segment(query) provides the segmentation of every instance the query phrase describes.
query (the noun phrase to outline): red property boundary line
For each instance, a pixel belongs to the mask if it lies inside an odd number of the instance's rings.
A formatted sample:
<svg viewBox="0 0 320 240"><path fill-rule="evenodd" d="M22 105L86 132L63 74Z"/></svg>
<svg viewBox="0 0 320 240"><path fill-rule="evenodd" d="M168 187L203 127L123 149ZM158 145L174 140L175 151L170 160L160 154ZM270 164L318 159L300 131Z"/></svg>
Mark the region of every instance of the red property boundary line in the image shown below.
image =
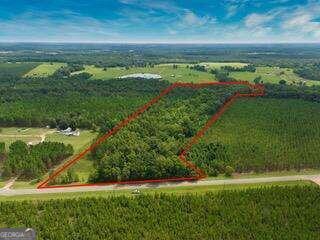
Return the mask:
<svg viewBox="0 0 320 240"><path fill-rule="evenodd" d="M106 185L119 184L133 184L156 183L174 181L184 181L199 180L205 178L206 176L205 172L194 164L186 159L186 155L193 145L196 144L205 133L223 114L239 97L254 97L263 96L265 93L264 85L260 84L252 84L246 81L235 81L231 82L216 82L200 83L196 84L192 83L174 83L167 88L160 92L160 94L138 109L136 111L120 122L107 133L101 137L89 147L79 154L58 168L49 176L37 185L37 189L50 188L54 188L77 187ZM191 139L180 152L178 157L181 163L195 172L197 176L191 177L177 177L162 179L138 180L116 182L118 181L88 184L78 184L56 185L48 185L51 181L58 177L61 173L69 168L98 146L138 117L156 103L163 97L169 93L175 88L182 87L197 89L215 85L219 86L238 85L248 86L253 91L250 93L243 93L237 92L227 99L219 109Z"/></svg>

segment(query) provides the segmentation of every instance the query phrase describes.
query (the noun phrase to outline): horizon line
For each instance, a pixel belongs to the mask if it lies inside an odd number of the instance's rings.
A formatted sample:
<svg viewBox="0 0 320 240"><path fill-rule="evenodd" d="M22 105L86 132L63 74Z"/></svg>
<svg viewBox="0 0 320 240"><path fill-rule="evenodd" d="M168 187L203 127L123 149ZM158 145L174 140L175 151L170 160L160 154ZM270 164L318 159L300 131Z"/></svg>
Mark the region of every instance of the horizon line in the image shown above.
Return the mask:
<svg viewBox="0 0 320 240"><path fill-rule="evenodd" d="M45 44L130 44L134 45L145 44L156 44L163 45L161 44L172 45L179 45L177 44L184 45L182 44L189 45L214 45L212 44L220 45L224 44L229 45L234 45L239 44L237 45L254 44L259 44L263 45L270 44L320 44L320 42L311 41L291 42L280 41L270 42L151 42L153 41L148 42L140 41L142 42L126 41L114 41L110 42L106 41L1 41L0 39L0 44L24 44L32 43Z"/></svg>

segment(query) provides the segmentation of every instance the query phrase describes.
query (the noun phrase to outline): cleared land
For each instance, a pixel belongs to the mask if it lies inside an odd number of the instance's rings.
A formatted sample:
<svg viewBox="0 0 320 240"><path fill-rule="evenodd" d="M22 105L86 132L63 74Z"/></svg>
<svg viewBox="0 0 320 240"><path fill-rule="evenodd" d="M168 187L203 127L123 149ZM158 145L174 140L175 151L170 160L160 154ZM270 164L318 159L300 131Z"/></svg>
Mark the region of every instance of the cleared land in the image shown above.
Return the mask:
<svg viewBox="0 0 320 240"><path fill-rule="evenodd" d="M73 147L76 155L78 153L86 147L90 145L93 140L97 137L97 133L87 130L81 130L80 136L67 136L57 133L53 130L44 128L1 128L0 137L0 142L6 142L6 148L8 149L10 144L15 141L20 140L24 141L27 143L38 143L42 141L42 140L54 142L61 142L65 144L71 144ZM32 181L31 182L25 181L16 181L12 188L32 188L36 186L36 182ZM86 162L84 166L79 166L83 171L87 171L88 163ZM0 186L3 185L3 181L0 181ZM91 169L88 170L89 172Z"/></svg>
<svg viewBox="0 0 320 240"><path fill-rule="evenodd" d="M203 63L199 63L199 65L203 65L208 67L211 68L219 69L224 66L238 67L239 68L243 67L248 65L248 63L232 62L201 62Z"/></svg>
<svg viewBox="0 0 320 240"><path fill-rule="evenodd" d="M46 137L46 141L57 142L61 142L65 144L70 144L73 146L75 153L78 153L91 143L97 137L97 133L89 130L81 130L80 132L80 136L66 136L62 134L58 133L55 132L55 133L48 134Z"/></svg>
<svg viewBox="0 0 320 240"><path fill-rule="evenodd" d="M307 80L298 76L298 75L294 73L292 69L287 68L269 67L257 67L255 72L233 72L229 75L235 79L246 80L251 82L257 77L261 76L261 80L265 83L274 83L278 84L280 80L284 80L289 84L297 84L300 82L306 82L307 85L319 85L320 81L317 81Z"/></svg>
<svg viewBox="0 0 320 240"><path fill-rule="evenodd" d="M173 68L173 64L160 64L153 67L133 67L128 69L119 67L114 67L105 69L92 66L85 66L85 71L76 72L74 73L86 72L92 74L92 79L102 79L104 80L117 78L125 75L137 73L148 73L159 74L165 79L171 82L199 82L216 81L215 75L208 72L204 72L193 70L189 68L193 64L176 64L177 68ZM320 81L313 81L302 78L295 74L292 69L275 67L257 67L255 72L234 72L230 73L230 77L240 80L246 80L252 82L257 77L261 76L263 83L279 83L280 80L285 80L289 84L298 84L302 82L308 85L319 85ZM243 63L232 63L204 62L199 64L207 67L207 69L219 69L223 66L242 67L249 64Z"/></svg>
<svg viewBox="0 0 320 240"><path fill-rule="evenodd" d="M201 140L199 144L194 146L191 153L199 153L203 152L203 148L207 146L211 143L218 143L226 148L226 152L222 155L218 155L218 161L223 161L233 167L239 172L248 172L253 171L257 172L270 171L311 168L320 169L320 104L301 100L285 99L271 99L261 98L259 99L242 99L235 103L218 121L206 134ZM204 163L203 159L208 159L207 155L202 157L196 154L191 154L189 159L194 161L205 169L208 163Z"/></svg>
<svg viewBox="0 0 320 240"><path fill-rule="evenodd" d="M62 134L58 133L54 130L45 128L17 128L12 127L8 128L0 128L0 142L5 142L7 149L11 143L18 140L21 140L27 143L37 143L43 140L47 141L56 142L61 142L66 144L70 144L73 146L75 153L79 152L81 150L86 146L91 143L91 142L97 135L97 133L87 130L81 130L80 136L66 136Z"/></svg>
<svg viewBox="0 0 320 240"><path fill-rule="evenodd" d="M43 63L41 64L30 71L26 74L23 76L28 77L47 77L51 75L57 70L63 66L67 66L66 65L65 63Z"/></svg>
<svg viewBox="0 0 320 240"><path fill-rule="evenodd" d="M215 81L215 76L207 72L202 72L190 69L186 67L186 64L177 64L178 68L173 68L172 63L167 65L156 65L153 67L133 67L128 69L119 67L107 68L105 71L103 68L99 68L92 66L85 66L85 70L80 72L87 72L93 75L91 79L100 79L104 80L117 78L126 75L137 73L149 73L158 74L162 76L162 78L167 80L171 82L202 82Z"/></svg>
<svg viewBox="0 0 320 240"><path fill-rule="evenodd" d="M17 128L12 127L8 128L0 128L0 142L5 142L7 150L9 148L10 144L18 140L25 141L23 142L34 144L41 142L45 137L48 133L52 132L52 130L44 128Z"/></svg>

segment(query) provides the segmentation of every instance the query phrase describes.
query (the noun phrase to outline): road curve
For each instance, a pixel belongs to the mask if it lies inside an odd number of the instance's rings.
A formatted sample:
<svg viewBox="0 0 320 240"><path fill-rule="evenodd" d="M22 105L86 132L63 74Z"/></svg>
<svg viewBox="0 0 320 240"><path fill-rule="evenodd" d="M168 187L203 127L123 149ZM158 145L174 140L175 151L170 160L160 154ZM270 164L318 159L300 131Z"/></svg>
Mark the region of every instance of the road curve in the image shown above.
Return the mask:
<svg viewBox="0 0 320 240"><path fill-rule="evenodd" d="M32 189L5 189L7 188L0 189L0 196L13 196L24 195L37 194L58 193L85 192L115 190L145 189L171 188L187 186L199 186L222 185L245 184L265 183L276 182L282 182L304 180L313 181L317 183L320 178L320 175L295 175L291 176L271 177L252 178L234 179L214 180L216 179L207 179L196 181L192 181L160 183L156 184L152 183L135 185L118 185L118 184L102 186L73 187L64 188Z"/></svg>

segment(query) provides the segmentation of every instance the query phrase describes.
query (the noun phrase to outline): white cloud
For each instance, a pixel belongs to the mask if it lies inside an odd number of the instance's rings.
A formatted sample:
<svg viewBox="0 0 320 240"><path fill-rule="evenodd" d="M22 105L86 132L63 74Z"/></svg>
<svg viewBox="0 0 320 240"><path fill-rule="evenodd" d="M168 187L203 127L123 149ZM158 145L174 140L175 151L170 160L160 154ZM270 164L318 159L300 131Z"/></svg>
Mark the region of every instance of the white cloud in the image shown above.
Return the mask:
<svg viewBox="0 0 320 240"><path fill-rule="evenodd" d="M181 22L181 24L184 26L188 26L199 27L204 26L209 24L213 24L217 21L216 20L214 17L206 16L199 16L189 10L188 9L182 17Z"/></svg>
<svg viewBox="0 0 320 240"><path fill-rule="evenodd" d="M300 8L293 12L285 16L285 19L282 24L282 28L285 30L289 31L300 32L303 34L309 34L313 35L317 37L320 37L320 22L315 19L318 19L320 15L320 4L318 5L312 4L312 5L305 8Z"/></svg>
<svg viewBox="0 0 320 240"><path fill-rule="evenodd" d="M267 23L274 19L275 15L271 14L258 14L254 13L249 15L245 18L245 23L246 27L258 27Z"/></svg>
<svg viewBox="0 0 320 240"><path fill-rule="evenodd" d="M240 7L241 6L235 5L231 5L227 7L227 13L226 17L229 18L235 15Z"/></svg>

